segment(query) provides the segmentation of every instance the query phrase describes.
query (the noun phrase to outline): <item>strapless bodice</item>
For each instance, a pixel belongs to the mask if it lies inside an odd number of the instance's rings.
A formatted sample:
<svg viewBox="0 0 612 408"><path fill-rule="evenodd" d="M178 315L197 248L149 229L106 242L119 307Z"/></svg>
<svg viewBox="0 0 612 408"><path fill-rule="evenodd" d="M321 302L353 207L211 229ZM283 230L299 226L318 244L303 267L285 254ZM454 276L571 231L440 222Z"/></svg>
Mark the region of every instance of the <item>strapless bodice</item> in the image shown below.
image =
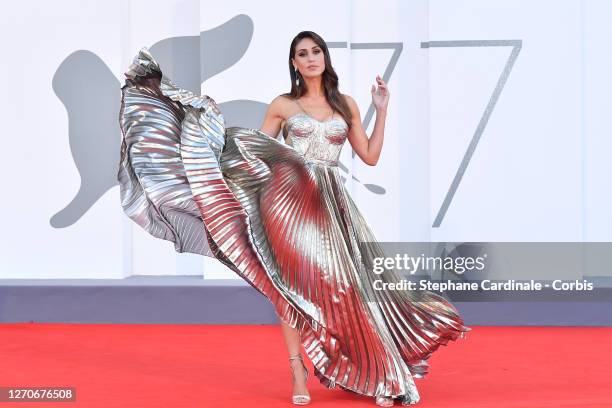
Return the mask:
<svg viewBox="0 0 612 408"><path fill-rule="evenodd" d="M337 166L340 153L345 141L347 137L348 126L341 116L336 115L325 121L320 121L302 112L291 116L286 120L283 131L286 136L286 143L291 146L308 161L324 165Z"/></svg>

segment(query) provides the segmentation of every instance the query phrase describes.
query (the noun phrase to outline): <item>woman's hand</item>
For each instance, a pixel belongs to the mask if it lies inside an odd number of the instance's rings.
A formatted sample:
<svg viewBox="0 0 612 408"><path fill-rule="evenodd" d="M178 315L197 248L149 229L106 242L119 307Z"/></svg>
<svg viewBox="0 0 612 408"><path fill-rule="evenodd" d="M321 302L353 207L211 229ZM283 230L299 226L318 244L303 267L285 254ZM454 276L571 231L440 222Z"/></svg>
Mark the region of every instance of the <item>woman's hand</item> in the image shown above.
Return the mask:
<svg viewBox="0 0 612 408"><path fill-rule="evenodd" d="M377 112L381 111L386 112L390 94L388 89L385 83L381 77L377 74L376 81L378 86L372 85L371 92L372 96L372 100Z"/></svg>

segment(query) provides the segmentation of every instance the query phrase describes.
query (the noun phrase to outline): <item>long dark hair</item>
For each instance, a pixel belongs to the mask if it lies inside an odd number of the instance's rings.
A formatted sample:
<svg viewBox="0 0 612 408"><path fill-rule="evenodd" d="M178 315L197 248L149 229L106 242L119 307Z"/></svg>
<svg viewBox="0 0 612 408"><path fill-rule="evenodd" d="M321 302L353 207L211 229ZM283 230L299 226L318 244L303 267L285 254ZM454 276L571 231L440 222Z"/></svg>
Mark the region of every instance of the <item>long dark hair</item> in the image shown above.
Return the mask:
<svg viewBox="0 0 612 408"><path fill-rule="evenodd" d="M332 65L327 45L321 36L312 31L302 31L295 36L291 43L289 53L289 70L291 81L291 91L282 95L296 100L306 93L306 86L303 78L299 71L296 73L291 60L295 57L295 49L299 41L305 38L310 38L320 47L324 54L325 69L322 75L322 82L324 87L325 95L327 101L334 111L339 113L348 125L350 130L352 119L352 114L348 105L338 89L338 77ZM299 85L296 85L296 77L300 78Z"/></svg>

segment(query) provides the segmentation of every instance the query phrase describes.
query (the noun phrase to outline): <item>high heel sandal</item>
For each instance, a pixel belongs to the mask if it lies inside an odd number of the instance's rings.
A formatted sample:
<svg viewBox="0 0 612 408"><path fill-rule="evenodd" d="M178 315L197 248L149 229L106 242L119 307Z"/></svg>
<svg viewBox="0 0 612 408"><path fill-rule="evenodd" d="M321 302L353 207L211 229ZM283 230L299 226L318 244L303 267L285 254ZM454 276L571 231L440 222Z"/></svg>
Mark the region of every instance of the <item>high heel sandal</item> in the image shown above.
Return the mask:
<svg viewBox="0 0 612 408"><path fill-rule="evenodd" d="M376 405L385 407L389 407L394 405L394 401L392 397L377 396L375 400Z"/></svg>
<svg viewBox="0 0 612 408"><path fill-rule="evenodd" d="M292 395L292 400L293 404L298 405L305 405L309 403L311 399L309 395L301 394ZM304 364L301 354L294 356L290 356L289 359L290 361L295 360L300 360L305 371L306 381L308 378L308 374L309 374L308 370ZM295 384L295 375L293 365L291 365L292 379L292 383Z"/></svg>

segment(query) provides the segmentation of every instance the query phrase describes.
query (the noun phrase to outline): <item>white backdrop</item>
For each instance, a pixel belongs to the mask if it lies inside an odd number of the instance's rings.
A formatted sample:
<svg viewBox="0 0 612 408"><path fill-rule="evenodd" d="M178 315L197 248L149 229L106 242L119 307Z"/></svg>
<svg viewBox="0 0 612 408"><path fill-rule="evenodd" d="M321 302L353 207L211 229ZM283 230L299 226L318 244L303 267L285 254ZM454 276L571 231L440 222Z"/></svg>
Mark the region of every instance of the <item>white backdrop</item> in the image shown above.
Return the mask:
<svg viewBox="0 0 612 408"><path fill-rule="evenodd" d="M172 244L149 236L121 213L118 184L111 182L91 200L74 199L100 181L81 175L74 153L77 142L69 137L74 119L51 85L60 66L74 51L89 50L116 79L117 107L123 74L140 48L174 36L197 36L241 14L251 19L255 30L247 50L238 62L204 82L201 90L219 102L245 98L266 103L289 88L287 61L289 42L301 30L314 30L329 42L347 42L347 48L331 48L332 62L339 75L341 91L355 97L364 119L369 106L369 89L376 75L385 72L394 53L380 44L401 44L401 52L389 80L391 97L382 158L374 168L352 159L348 142L343 151L342 161L360 182L347 180L348 188L381 241L612 241L612 199L608 179L612 173L610 107L612 60L612 2L604 0L527 0L313 1L296 6L283 1L83 1L21 2L5 5L0 27L3 56L0 70L5 97L1 100L4 144L2 208L4 231L0 248L0 278L120 278L131 275L202 275L209 278L237 278L214 259L175 253ZM476 146L452 195L448 192L514 47L510 45L490 46L493 39L521 45ZM106 176L117 174L108 161L96 161L101 152L93 141L87 157L90 166L102 167ZM374 194L363 186L368 182L385 188L385 194ZM119 140L118 124L115 133L91 136ZM92 133L97 129L96 109L91 111ZM449 203L445 212L440 213L445 197ZM468 39L478 46L464 46Z"/></svg>

